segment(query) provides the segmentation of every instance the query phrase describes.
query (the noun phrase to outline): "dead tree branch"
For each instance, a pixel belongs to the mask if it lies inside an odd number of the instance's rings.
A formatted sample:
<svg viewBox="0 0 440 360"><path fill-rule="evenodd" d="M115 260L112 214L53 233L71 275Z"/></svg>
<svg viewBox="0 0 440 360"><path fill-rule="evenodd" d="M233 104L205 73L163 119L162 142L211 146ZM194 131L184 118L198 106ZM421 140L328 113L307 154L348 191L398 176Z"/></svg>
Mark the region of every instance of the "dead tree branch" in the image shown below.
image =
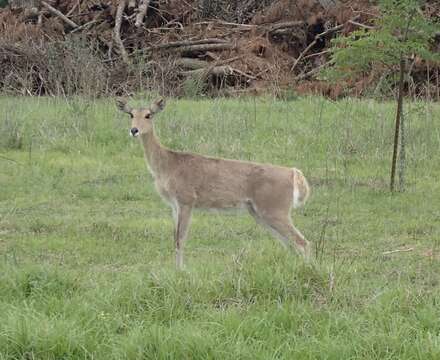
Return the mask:
<svg viewBox="0 0 440 360"><path fill-rule="evenodd" d="M349 20L348 23L349 23L356 26L367 29L371 30L376 28L373 26L368 25L360 23L354 20Z"/></svg>
<svg viewBox="0 0 440 360"><path fill-rule="evenodd" d="M135 26L138 28L143 25L144 17L145 17L148 10L149 5L150 1L148 0L140 0L140 3L138 9L138 13L136 16Z"/></svg>
<svg viewBox="0 0 440 360"><path fill-rule="evenodd" d="M229 43L210 43L208 44L197 44L193 45L181 46L174 48L172 50L183 53L194 52L218 51L220 51L234 49L234 45Z"/></svg>
<svg viewBox="0 0 440 360"><path fill-rule="evenodd" d="M62 13L58 10L51 6L51 5L44 1L41 1L41 5L46 8L49 12L58 17L71 27L73 28L77 28L78 26L77 24L68 18Z"/></svg>
<svg viewBox="0 0 440 360"><path fill-rule="evenodd" d="M228 42L224 40L216 38L207 38L207 39L179 41L173 42L164 43L152 46L153 49L166 49L173 48L190 46L208 44L206 45L213 44L228 44Z"/></svg>
<svg viewBox="0 0 440 360"><path fill-rule="evenodd" d="M295 61L292 67L291 66L291 71L293 71L296 67L300 61L317 42L320 39L333 32L341 30L344 26L344 24L340 24L332 28L330 28L321 33L316 35L313 41L303 50Z"/></svg>
<svg viewBox="0 0 440 360"><path fill-rule="evenodd" d="M305 73L303 73L297 76L295 79L297 81L305 79L317 73L323 68L329 65L330 63L330 61L329 61Z"/></svg>
<svg viewBox="0 0 440 360"><path fill-rule="evenodd" d="M121 56L123 60L126 64L129 64L129 58L125 48L121 39L120 32L122 20L122 16L124 12L126 5L126 0L121 0L117 8L116 14L115 17L115 24L113 34L113 38L119 50Z"/></svg>
<svg viewBox="0 0 440 360"><path fill-rule="evenodd" d="M181 74L184 75L193 75L202 77L210 75L221 76L233 75L234 71L235 70L231 67L226 65L224 66L213 66L205 68L201 68L193 70L186 71L182 71Z"/></svg>
<svg viewBox="0 0 440 360"><path fill-rule="evenodd" d="M190 58L181 58L176 60L175 64L186 69L193 70L204 68L208 67L210 65L209 62L201 60Z"/></svg>
<svg viewBox="0 0 440 360"><path fill-rule="evenodd" d="M289 21L291 22L286 22L275 24L269 27L268 30L269 34L274 35L284 34L287 32L291 32L292 28L296 28L305 25L304 21Z"/></svg>

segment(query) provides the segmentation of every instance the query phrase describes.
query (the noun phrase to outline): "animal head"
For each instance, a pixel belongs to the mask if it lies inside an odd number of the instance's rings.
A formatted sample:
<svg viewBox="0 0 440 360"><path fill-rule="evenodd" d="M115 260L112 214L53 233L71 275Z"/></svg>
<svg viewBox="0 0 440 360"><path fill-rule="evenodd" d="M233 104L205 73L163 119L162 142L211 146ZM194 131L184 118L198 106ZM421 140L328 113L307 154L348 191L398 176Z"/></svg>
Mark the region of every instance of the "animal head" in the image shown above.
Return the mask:
<svg viewBox="0 0 440 360"><path fill-rule="evenodd" d="M162 97L156 100L147 108L132 108L127 104L127 100L119 97L116 101L117 106L121 111L126 113L130 115L131 119L131 123L130 136L136 137L142 134L146 134L153 130L153 120L155 115L162 110L165 106L165 101Z"/></svg>

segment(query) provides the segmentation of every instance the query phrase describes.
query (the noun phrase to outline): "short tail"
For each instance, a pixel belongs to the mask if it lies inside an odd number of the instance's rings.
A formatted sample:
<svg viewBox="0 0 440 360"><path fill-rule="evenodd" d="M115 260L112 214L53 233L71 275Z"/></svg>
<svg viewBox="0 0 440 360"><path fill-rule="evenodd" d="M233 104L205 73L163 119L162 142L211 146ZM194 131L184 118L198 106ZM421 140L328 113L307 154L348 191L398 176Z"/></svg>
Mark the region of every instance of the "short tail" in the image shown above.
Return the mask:
<svg viewBox="0 0 440 360"><path fill-rule="evenodd" d="M293 207L296 208L302 207L306 202L310 194L310 187L306 179L303 174L299 169L293 168Z"/></svg>

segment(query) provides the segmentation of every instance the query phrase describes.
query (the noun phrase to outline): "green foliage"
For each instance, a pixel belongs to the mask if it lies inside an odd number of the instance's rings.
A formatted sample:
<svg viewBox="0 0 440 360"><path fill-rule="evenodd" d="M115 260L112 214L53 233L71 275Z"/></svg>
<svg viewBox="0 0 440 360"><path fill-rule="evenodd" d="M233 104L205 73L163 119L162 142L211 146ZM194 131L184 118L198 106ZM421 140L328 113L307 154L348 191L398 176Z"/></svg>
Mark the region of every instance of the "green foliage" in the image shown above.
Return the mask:
<svg viewBox="0 0 440 360"><path fill-rule="evenodd" d="M345 37L340 37L333 40L332 57L332 67L323 71L323 76L329 78L348 77L355 73L370 71L375 64L381 64L393 69L398 65L401 57L408 57L415 55L427 60L440 60L440 55L430 50L435 33L440 31L440 23L431 21L424 16L421 9L422 2L417 0L382 0L379 2L380 8L380 16L374 21L374 29L362 29L354 32Z"/></svg>

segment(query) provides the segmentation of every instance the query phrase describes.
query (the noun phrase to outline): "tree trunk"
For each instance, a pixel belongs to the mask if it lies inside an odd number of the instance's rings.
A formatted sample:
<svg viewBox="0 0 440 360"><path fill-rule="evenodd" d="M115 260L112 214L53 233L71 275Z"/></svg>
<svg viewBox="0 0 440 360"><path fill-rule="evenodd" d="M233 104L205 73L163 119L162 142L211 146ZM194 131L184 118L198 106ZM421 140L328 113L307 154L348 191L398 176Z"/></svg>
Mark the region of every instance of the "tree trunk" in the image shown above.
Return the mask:
<svg viewBox="0 0 440 360"><path fill-rule="evenodd" d="M395 128L394 145L391 172L390 188L391 192L394 192L395 186L395 176L397 157L399 140L400 128L400 124L403 105L404 78L405 72L405 60L402 54L400 60L400 67L399 82L398 93L397 106Z"/></svg>
<svg viewBox="0 0 440 360"><path fill-rule="evenodd" d="M406 159L406 148L405 119L403 113L401 113L400 126L400 137L399 160L399 190L403 192L405 189L405 181Z"/></svg>

